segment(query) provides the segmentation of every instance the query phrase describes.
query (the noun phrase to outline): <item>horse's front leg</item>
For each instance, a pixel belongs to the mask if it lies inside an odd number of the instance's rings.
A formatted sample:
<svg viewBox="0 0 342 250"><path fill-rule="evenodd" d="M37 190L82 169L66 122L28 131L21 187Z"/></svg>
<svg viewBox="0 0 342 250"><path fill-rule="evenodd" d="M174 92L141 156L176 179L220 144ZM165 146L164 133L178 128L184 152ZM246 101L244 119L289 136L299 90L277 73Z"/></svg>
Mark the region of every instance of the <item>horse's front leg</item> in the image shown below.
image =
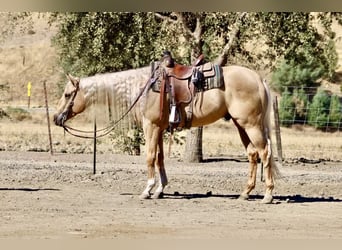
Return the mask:
<svg viewBox="0 0 342 250"><path fill-rule="evenodd" d="M144 120L144 131L146 143L146 155L147 153L146 159L148 175L148 179L146 188L145 189L140 196L141 199L147 199L151 197L151 191L155 185L155 169L156 157L157 149L160 133L160 128L154 124L153 124L148 120Z"/></svg>
<svg viewBox="0 0 342 250"><path fill-rule="evenodd" d="M163 131L160 131L160 133L158 143L158 148L159 150L157 154L157 160L156 162L158 169L160 177L160 180L159 185L154 194L153 193L153 198L162 198L163 196L163 191L165 187L168 183L166 172L164 166L164 159L163 140Z"/></svg>

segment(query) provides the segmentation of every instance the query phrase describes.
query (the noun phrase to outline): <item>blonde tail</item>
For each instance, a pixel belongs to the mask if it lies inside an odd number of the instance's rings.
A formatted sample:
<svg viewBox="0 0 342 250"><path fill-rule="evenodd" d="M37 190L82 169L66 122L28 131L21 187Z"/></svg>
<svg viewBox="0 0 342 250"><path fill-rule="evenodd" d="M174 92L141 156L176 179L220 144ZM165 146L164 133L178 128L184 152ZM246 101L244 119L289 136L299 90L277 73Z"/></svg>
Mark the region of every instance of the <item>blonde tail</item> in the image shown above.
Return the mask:
<svg viewBox="0 0 342 250"><path fill-rule="evenodd" d="M265 167L271 167L272 173L273 178L276 179L280 178L281 176L280 170L278 168L273 156L272 148L271 133L271 124L270 115L272 103L272 100L270 92L268 85L265 80L262 80L267 96L267 107L266 112L264 118L264 122L265 130L264 132L267 139L266 152L267 150L266 162Z"/></svg>

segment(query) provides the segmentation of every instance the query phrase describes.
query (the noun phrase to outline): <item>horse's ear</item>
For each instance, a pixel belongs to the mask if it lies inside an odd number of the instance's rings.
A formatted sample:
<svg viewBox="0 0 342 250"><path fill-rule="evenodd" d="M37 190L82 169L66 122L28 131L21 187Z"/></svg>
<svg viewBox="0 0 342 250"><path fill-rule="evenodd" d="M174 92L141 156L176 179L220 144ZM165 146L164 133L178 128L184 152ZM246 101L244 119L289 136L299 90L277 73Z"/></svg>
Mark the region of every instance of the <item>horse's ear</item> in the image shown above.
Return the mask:
<svg viewBox="0 0 342 250"><path fill-rule="evenodd" d="M79 85L79 79L74 77L70 74L67 74L67 77L75 87L78 87Z"/></svg>

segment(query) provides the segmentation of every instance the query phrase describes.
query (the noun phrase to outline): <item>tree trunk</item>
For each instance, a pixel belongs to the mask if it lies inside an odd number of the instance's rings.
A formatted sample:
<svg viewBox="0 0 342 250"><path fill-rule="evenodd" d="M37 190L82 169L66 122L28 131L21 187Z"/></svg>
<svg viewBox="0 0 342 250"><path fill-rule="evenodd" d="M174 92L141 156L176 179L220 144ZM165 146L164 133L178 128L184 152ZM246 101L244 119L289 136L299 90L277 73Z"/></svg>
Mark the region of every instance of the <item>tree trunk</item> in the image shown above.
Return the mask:
<svg viewBox="0 0 342 250"><path fill-rule="evenodd" d="M186 143L184 155L184 162L203 162L202 142L203 132L203 127L199 127L197 128L192 128L188 131L186 139ZM221 55L217 58L216 63L220 65L224 65L224 64L227 59L230 52L233 47L236 40L236 37L239 32L242 25L243 20L247 15L246 11L242 13L240 13L235 22L229 41L223 49ZM195 38L195 46L193 46L192 55L192 60L193 60L202 53L202 49L201 30L201 26L199 18L197 21L196 30L193 34Z"/></svg>
<svg viewBox="0 0 342 250"><path fill-rule="evenodd" d="M186 143L184 155L183 160L188 163L193 162L203 162L202 143L203 131L203 127L196 127L188 130L186 139Z"/></svg>

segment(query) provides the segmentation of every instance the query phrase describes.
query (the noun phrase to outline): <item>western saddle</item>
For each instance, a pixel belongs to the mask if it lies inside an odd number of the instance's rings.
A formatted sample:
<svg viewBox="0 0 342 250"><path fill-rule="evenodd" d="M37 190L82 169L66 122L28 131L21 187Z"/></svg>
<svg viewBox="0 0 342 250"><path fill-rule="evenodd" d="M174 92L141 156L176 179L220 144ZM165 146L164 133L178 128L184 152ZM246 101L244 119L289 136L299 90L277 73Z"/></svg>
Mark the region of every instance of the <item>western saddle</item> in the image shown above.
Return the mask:
<svg viewBox="0 0 342 250"><path fill-rule="evenodd" d="M157 80L153 83L152 88L155 91L162 93L166 92L169 93L170 109L169 121L171 130L180 126L181 120L185 119L184 123L182 127L187 128L191 127L193 104L193 99L197 92L207 90L210 88L204 86L209 79L216 78L219 83L217 87L220 87L222 83L220 67L211 63L204 63L204 56L200 55L191 66L183 65L175 63L169 51L165 51L161 60L158 63L160 72L158 82ZM163 117L164 95L160 94L160 120ZM186 117L182 118L181 116L180 107L184 103L185 109Z"/></svg>

